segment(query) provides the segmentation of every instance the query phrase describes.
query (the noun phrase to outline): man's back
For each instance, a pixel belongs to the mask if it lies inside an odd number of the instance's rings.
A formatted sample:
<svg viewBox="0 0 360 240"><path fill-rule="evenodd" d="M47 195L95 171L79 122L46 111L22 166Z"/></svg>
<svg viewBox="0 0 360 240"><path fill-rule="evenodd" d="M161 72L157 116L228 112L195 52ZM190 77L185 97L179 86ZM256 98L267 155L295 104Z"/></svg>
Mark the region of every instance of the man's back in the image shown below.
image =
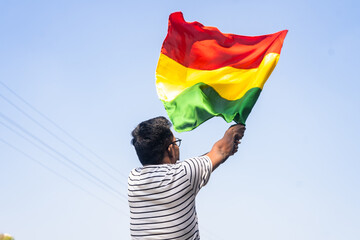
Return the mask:
<svg viewBox="0 0 360 240"><path fill-rule="evenodd" d="M132 170L129 176L128 183L128 190L130 210L130 225L131 235L133 239L199 239L197 216L195 206L195 198L200 188L206 184L212 171L212 162L207 156L189 159L173 164L149 165Z"/></svg>

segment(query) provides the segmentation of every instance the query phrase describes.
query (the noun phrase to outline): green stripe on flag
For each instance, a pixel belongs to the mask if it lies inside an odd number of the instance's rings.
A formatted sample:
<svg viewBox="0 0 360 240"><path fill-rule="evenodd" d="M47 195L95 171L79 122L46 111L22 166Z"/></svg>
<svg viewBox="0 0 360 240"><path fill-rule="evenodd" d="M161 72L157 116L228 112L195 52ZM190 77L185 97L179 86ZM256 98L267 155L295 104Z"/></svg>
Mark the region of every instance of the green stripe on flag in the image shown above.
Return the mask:
<svg viewBox="0 0 360 240"><path fill-rule="evenodd" d="M164 105L169 117L173 124L176 131L179 132L189 131L195 128L207 120L215 116L221 116L225 121L229 122L233 121L244 124L259 96L261 92L261 88L253 88L246 92L246 94L240 99L231 101L223 98L210 86L204 83L198 83L190 87L185 90L170 102L162 101Z"/></svg>

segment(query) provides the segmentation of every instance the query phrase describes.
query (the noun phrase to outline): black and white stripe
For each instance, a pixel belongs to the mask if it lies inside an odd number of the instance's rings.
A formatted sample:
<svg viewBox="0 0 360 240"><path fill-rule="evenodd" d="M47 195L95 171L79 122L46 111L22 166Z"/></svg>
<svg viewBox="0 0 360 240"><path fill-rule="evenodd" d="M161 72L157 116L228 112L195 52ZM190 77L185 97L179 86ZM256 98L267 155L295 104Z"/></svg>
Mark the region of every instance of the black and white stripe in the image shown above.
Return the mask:
<svg viewBox="0 0 360 240"><path fill-rule="evenodd" d="M174 164L150 165L134 169L130 172L128 182L128 198L130 209L130 229L132 239L200 239L198 228L197 217L195 205L195 198L200 189L208 182L212 169L212 165L210 160L207 156L203 156L185 160L185 161Z"/></svg>

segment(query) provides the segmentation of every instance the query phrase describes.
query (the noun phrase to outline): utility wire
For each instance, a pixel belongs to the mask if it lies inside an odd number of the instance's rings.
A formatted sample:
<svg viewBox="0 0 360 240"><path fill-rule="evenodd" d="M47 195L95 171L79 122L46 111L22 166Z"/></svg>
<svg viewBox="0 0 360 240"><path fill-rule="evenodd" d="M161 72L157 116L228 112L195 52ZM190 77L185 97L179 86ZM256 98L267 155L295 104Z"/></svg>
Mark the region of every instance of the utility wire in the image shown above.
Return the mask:
<svg viewBox="0 0 360 240"><path fill-rule="evenodd" d="M121 175L127 179L127 176L123 173L118 170L113 166L97 154L74 137L60 126L44 114L38 110L27 101L19 95L9 87L7 85L0 81L0 84L30 108L41 116L66 135L67 136L79 145L84 149L91 153L94 156L101 161L111 169Z"/></svg>
<svg viewBox="0 0 360 240"><path fill-rule="evenodd" d="M29 159L35 162L40 165L47 170L51 172L57 176L63 179L72 185L80 189L84 192L100 201L106 205L120 212L128 217L129 217L129 214L118 208L101 198L92 193L81 186L75 183L63 175L54 170L50 168L44 164L26 153L19 149L14 146L8 142L1 138L0 137L0 141L7 145L14 150L20 153Z"/></svg>
<svg viewBox="0 0 360 240"><path fill-rule="evenodd" d="M104 190L118 198L119 196L112 191L108 191L104 189L102 185L101 185L96 181L95 181L86 174L85 174L77 168L75 168L67 162L66 161L62 161L61 158L58 157L54 155L47 150L40 146L30 139L22 134L18 131L14 129L5 123L1 121L0 120L0 124L17 135L24 139L31 144L37 148L44 152L51 157L57 160L57 161L71 169L85 178L89 181L93 183L103 190Z"/></svg>
<svg viewBox="0 0 360 240"><path fill-rule="evenodd" d="M111 186L98 178L85 169L80 166L71 160L55 149L50 146L34 135L22 127L14 121L1 113L0 112L0 117L1 117L11 124L15 126L27 135L34 139L38 142L42 144L44 146L49 149L57 155L59 156L89 176L96 181L100 183L107 188L120 196L126 200L127 200L127 197L123 194L115 189Z"/></svg>
<svg viewBox="0 0 360 240"><path fill-rule="evenodd" d="M109 173L93 161L85 156L83 154L60 138L55 134L32 117L27 113L17 106L11 101L7 98L1 94L0 93L0 97L28 118L38 126L48 133L49 134L76 153L84 159L91 163L91 164L97 168L102 172L117 182L121 184L126 185L125 183L119 180L115 177Z"/></svg>

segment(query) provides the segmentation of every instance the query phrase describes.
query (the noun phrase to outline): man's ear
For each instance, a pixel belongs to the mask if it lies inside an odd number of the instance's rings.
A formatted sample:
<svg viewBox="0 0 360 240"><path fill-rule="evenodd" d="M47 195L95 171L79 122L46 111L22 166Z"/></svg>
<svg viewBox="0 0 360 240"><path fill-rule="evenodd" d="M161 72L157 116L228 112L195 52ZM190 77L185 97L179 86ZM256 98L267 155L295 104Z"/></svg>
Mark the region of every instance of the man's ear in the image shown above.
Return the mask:
<svg viewBox="0 0 360 240"><path fill-rule="evenodd" d="M173 144L170 144L168 148L167 149L169 157L172 158L174 155L174 148Z"/></svg>

